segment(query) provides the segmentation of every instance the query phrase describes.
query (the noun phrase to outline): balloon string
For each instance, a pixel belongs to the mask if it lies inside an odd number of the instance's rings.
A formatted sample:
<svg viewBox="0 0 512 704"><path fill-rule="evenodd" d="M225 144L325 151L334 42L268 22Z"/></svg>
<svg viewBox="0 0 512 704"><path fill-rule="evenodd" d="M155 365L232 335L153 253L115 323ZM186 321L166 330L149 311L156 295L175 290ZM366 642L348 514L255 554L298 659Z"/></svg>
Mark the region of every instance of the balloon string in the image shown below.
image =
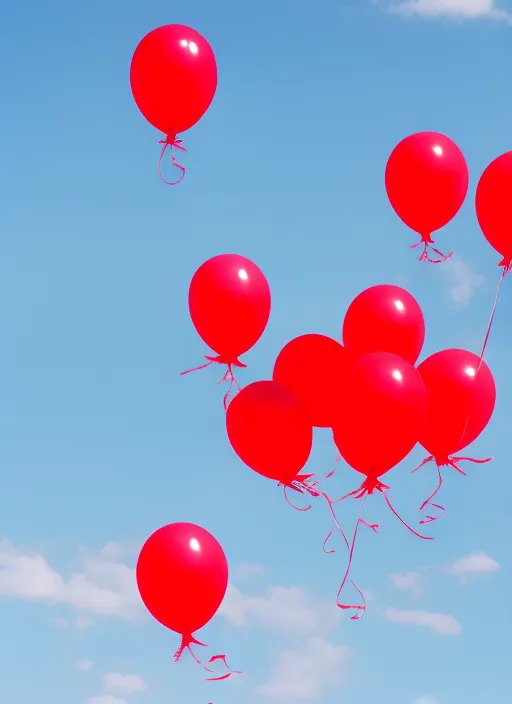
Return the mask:
<svg viewBox="0 0 512 704"><path fill-rule="evenodd" d="M434 242L429 234L426 236L422 236L416 244L410 246L411 249L416 248L421 245L423 245L423 250L418 260L419 261L426 261L433 264L437 264L445 262L453 256L453 252L445 255L439 250L433 246ZM441 258L435 259L429 255L429 250L431 250Z"/></svg>
<svg viewBox="0 0 512 704"><path fill-rule="evenodd" d="M351 620L357 620L363 617L366 611L366 601L363 593L352 580L351 583L355 590L360 594L363 604L349 605L340 602L340 596L350 572L356 537L359 524L363 524L377 532L378 526L368 524L361 516L363 506L361 505L360 513L356 527L356 531L351 545L338 519L333 504L341 501L341 498L334 501L330 498L328 494L318 488L321 483L327 479L331 478L334 474L334 470L330 472L321 480L310 481L314 476L314 474L299 474L289 487L284 486L284 496L290 506L296 510L302 511L306 511L310 509L312 505L302 508L297 506L291 502L287 494L287 488L290 488L301 493L306 493L315 498L322 497L327 503L335 527L341 535L349 553L349 559L347 568L340 588L337 593L336 604L341 610L356 610L362 612L351 617ZM335 549L327 550L326 546L335 531L333 527L329 532L323 543L322 548L326 554L334 554Z"/></svg>
<svg viewBox="0 0 512 704"><path fill-rule="evenodd" d="M220 355L216 357L206 356L205 357L208 361L204 364L194 368L181 372L180 377L206 368L214 363L225 364L227 367L226 371L222 377L217 383L221 383L228 382L229 384L227 393L224 395L223 402L224 410L227 410L229 398L235 386L238 391L241 391L241 387L236 378L233 371L233 366L244 368L247 366L237 359L233 361L228 361Z"/></svg>
<svg viewBox="0 0 512 704"><path fill-rule="evenodd" d="M423 502L419 509L420 512L425 510L426 506L430 506L442 512L439 515L435 516L426 515L424 519L420 520L420 526L435 521L442 517L445 512L445 508L439 504L433 503L432 501L441 489L442 488L443 480L440 467L441 466L437 465L438 480L438 484L436 488L432 494Z"/></svg>
<svg viewBox="0 0 512 704"><path fill-rule="evenodd" d="M202 647L208 647L207 645L199 641L190 634L183 634L181 643L173 658L174 662L178 662L180 659L185 649L187 649L195 662L203 667L206 672L213 674L215 674L215 670L208 666L218 661L219 661L223 664L227 672L217 676L204 678L207 681L219 681L224 680L235 674L241 674L241 671L232 670L229 666L226 659L226 655L222 654L212 656L207 662L201 661L194 653L191 646L196 645Z"/></svg>
<svg viewBox="0 0 512 704"><path fill-rule="evenodd" d="M416 468L411 471L412 474L417 471L427 464L435 460L438 474L438 484L435 490L420 506L419 511L423 511L429 505L441 511L440 515L433 517L428 515L420 521L420 525L432 522L439 519L445 512L445 508L438 504L432 503L432 499L436 496L441 489L443 481L441 471L441 466L445 465L451 467L464 476L466 476L466 472L459 467L459 462L466 461L476 464L484 464L493 460L492 457L480 459L464 456L449 456L443 461L439 461L432 455L425 458Z"/></svg>
<svg viewBox="0 0 512 704"><path fill-rule="evenodd" d="M491 312L480 355L479 364L478 363L477 374L482 364L488 343L497 307L503 282L512 265L512 261L505 264L502 264L503 268L497 288L496 293Z"/></svg>
<svg viewBox="0 0 512 704"><path fill-rule="evenodd" d="M163 183L174 186L180 183L184 178L186 173L186 169L176 161L174 150L177 149L187 153L187 149L182 146L182 139L176 139L176 136L169 135L158 143L163 145L160 154L158 165L158 170L159 176ZM172 165L181 171L181 175L179 179L173 182L165 180L162 174L162 161L165 153L168 148L170 149Z"/></svg>
<svg viewBox="0 0 512 704"><path fill-rule="evenodd" d="M371 528L377 533L378 525L369 526L362 518L363 509L367 496L364 496L361 502L358 516L349 550L349 555L346 570L338 590L336 598L336 603L337 607L344 611L351 610L358 612L351 616L349 620L358 620L364 617L367 607L366 600L363 593L351 579L351 583L354 588L361 596L363 604L346 604L341 602L340 598L350 574L358 532L360 524L363 524Z"/></svg>

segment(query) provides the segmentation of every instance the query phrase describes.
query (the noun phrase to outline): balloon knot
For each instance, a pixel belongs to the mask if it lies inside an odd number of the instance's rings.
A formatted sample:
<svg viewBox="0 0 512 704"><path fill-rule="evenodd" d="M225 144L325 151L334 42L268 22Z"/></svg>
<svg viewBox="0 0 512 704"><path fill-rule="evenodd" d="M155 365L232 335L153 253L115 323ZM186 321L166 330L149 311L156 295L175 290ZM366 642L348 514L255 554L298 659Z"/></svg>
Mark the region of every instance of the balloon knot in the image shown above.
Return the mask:
<svg viewBox="0 0 512 704"><path fill-rule="evenodd" d="M158 171L161 181L167 185L178 185L184 178L186 173L186 169L176 161L175 154L175 149L185 152L188 150L182 146L182 139L177 139L176 135L168 134L166 138L159 141L159 144L163 144L160 154L158 165ZM172 165L180 171L181 175L179 179L175 181L168 181L163 177L161 168L162 166L162 161L165 153L168 148L170 149Z"/></svg>
<svg viewBox="0 0 512 704"><path fill-rule="evenodd" d="M504 270L502 275L503 277L507 275L511 269L512 267L512 258L510 257L504 257L498 264L498 266L503 266Z"/></svg>
<svg viewBox="0 0 512 704"><path fill-rule="evenodd" d="M426 261L433 264L443 263L452 257L453 252L446 255L432 245L435 243L430 234L422 234L419 241L411 246L410 248L416 248L423 244L423 251L417 261ZM430 256L430 251L434 252L438 258L434 258Z"/></svg>

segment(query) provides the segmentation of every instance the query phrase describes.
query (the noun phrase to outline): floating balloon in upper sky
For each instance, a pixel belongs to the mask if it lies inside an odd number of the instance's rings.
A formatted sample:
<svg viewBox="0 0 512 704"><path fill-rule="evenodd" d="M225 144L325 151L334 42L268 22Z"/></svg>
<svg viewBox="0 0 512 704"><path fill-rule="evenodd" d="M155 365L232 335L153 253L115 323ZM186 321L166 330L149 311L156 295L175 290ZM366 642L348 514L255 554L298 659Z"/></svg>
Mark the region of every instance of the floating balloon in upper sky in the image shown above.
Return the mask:
<svg viewBox="0 0 512 704"><path fill-rule="evenodd" d="M461 150L450 138L438 132L419 132L404 139L395 147L388 160L385 172L385 184L388 197L393 208L402 221L421 237L420 241L412 247L423 245L423 251L419 259L436 263L444 261L452 255L445 256L433 247L432 233L443 227L454 218L466 198L469 182L468 166ZM431 259L428 252L430 248L441 258Z"/></svg>
<svg viewBox="0 0 512 704"><path fill-rule="evenodd" d="M206 39L195 30L183 25L172 24L160 27L152 31L143 38L136 49L131 62L130 79L132 94L139 109L148 122L165 135L159 162L159 172L162 179L161 162L167 147L171 150L172 162L181 172L181 177L175 182L164 182L174 185L182 180L186 169L176 162L174 152L176 148L185 151L178 136L196 124L208 109L215 95L217 84L217 67L214 53Z"/></svg>

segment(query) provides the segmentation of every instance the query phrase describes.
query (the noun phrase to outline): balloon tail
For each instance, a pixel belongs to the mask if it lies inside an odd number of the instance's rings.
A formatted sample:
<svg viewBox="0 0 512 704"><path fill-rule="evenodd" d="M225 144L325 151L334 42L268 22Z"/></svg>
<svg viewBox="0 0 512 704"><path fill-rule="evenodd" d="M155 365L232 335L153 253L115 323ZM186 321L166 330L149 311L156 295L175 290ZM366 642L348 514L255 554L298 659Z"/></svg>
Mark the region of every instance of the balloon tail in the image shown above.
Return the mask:
<svg viewBox="0 0 512 704"><path fill-rule="evenodd" d="M488 324L481 351L477 372L477 374L482 364L489 339L498 303L503 282L505 277L512 267L512 260L508 260L503 259L499 264L503 268L497 288Z"/></svg>
<svg viewBox="0 0 512 704"><path fill-rule="evenodd" d="M216 676L212 677L207 677L205 681L219 681L224 680L235 674L241 674L241 671L232 670L229 666L226 659L226 655L223 654L211 656L208 661L204 662L199 659L194 653L191 646L196 645L202 647L208 647L207 645L199 641L190 634L183 634L181 643L179 648L174 655L174 662L178 662L183 654L184 650L188 650L194 660L197 664L202 666L205 671ZM224 665L226 672L217 675L216 671L209 666L219 661Z"/></svg>
<svg viewBox="0 0 512 704"><path fill-rule="evenodd" d="M447 459L446 464L451 467L464 476L467 476L467 473L462 470L458 465L459 462L464 461L470 462L476 464L485 464L490 462L495 458L491 457L482 459L478 459L470 457L463 456L459 456L455 457L452 456Z"/></svg>
<svg viewBox="0 0 512 704"><path fill-rule="evenodd" d="M437 264L445 262L453 256L453 251L447 255L444 255L441 251L434 247L434 241L429 234L427 235L423 235L418 242L410 246L411 250L423 244L423 251L417 261L426 261L433 264ZM429 255L431 251L440 258L434 258Z"/></svg>
<svg viewBox="0 0 512 704"><path fill-rule="evenodd" d="M169 135L158 143L163 145L160 154L158 165L158 171L160 179L167 185L178 185L184 178L186 173L186 169L176 161L175 154L175 149L185 152L188 150L182 146L182 140L176 138L176 135ZM162 161L167 149L170 149L172 165L180 171L181 171L181 175L179 179L175 181L168 181L163 177L162 170Z"/></svg>
<svg viewBox="0 0 512 704"><path fill-rule="evenodd" d="M425 518L420 521L420 525L422 525L433 522L437 520L442 517L445 512L445 508L438 504L432 502L432 501L442 488L443 481L440 466L437 464L438 482L437 486L434 491L422 504L419 509L420 512L425 510L426 506L430 506L441 512L436 516L425 515Z"/></svg>
<svg viewBox="0 0 512 704"><path fill-rule="evenodd" d="M414 535L419 538L423 540L433 540L433 537L429 536L425 536L421 534L412 528L399 514L393 506L388 496L386 489L378 489L382 493L389 508L394 515L402 524L406 528Z"/></svg>
<svg viewBox="0 0 512 704"><path fill-rule="evenodd" d="M288 495L288 489L291 488L283 484L284 496L284 497L289 506L293 508L293 509L301 512L305 512L311 509L312 507L313 506L309 505L305 507L300 507L294 504L290 499ZM296 490L295 487L290 487L295 490Z"/></svg>
<svg viewBox="0 0 512 704"><path fill-rule="evenodd" d="M340 598L350 574L359 527L362 524L371 527L377 533L378 525L371 526L362 519L362 514L367 495L365 495L362 499L358 516L351 543L348 545L349 555L346 569L336 597L336 604L338 608L344 611L357 611L350 618L350 620L359 620L365 616L367 606L365 597L363 593L351 579L352 586L359 594L362 600L362 604L347 604L340 601Z"/></svg>
<svg viewBox="0 0 512 704"><path fill-rule="evenodd" d="M364 500L362 503L360 513L356 527L356 532L351 546L334 510L333 504L341 501L343 499L332 500L328 494L320 489L319 486L323 481L332 477L335 472L333 470L320 480L309 481L314 478L314 474L299 474L289 487L284 486L284 494L286 499L291 506L297 510L304 511L308 510L312 507L302 508L297 508L289 499L286 492L287 487L304 494L308 494L314 498L321 497L325 500L328 506L335 528L331 528L323 543L322 548L324 553L329 554L336 552L336 549L327 549L327 545L334 533L335 529L339 532L349 552L349 563L344 577L336 598L336 603L339 608L345 610L356 610L362 612L352 616L350 620L357 620L363 617L366 610L366 603L363 592L359 589L353 581L351 582L354 588L360 594L363 604L361 605L346 605L340 602L340 596L349 575L357 532L358 524L362 524L377 532L378 528L377 524L369 525L361 516ZM356 494L359 492L352 492L348 497Z"/></svg>
<svg viewBox="0 0 512 704"><path fill-rule="evenodd" d="M204 369L215 363L227 366L226 371L220 380L217 382L218 384L226 382L229 384L227 393L224 395L223 402L224 409L227 410L230 395L232 394L234 386L238 391L242 390L233 372L233 367L246 368L246 365L239 360L229 361L220 355L215 357L206 355L205 358L207 361L206 363L197 367L181 372L180 375L181 376Z"/></svg>

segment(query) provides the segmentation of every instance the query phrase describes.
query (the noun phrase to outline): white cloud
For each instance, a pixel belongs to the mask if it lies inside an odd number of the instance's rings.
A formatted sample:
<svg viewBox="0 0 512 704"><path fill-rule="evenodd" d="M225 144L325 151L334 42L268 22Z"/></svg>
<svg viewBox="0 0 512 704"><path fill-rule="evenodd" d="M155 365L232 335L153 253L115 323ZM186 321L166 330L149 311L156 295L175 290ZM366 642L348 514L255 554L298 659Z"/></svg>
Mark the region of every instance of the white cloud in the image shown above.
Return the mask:
<svg viewBox="0 0 512 704"><path fill-rule="evenodd" d="M126 700L122 699L109 695L102 695L96 696L88 699L86 704L127 704Z"/></svg>
<svg viewBox="0 0 512 704"><path fill-rule="evenodd" d="M270 587L263 596L252 596L244 594L235 585L230 585L224 601L219 612L232 626L242 627L253 621L264 628L295 634L322 635L336 628L340 618L340 612L335 607L333 602L315 599L298 587Z"/></svg>
<svg viewBox="0 0 512 704"><path fill-rule="evenodd" d="M384 613L385 618L396 623L415 625L427 628L437 633L445 635L459 635L462 631L462 627L455 617L449 614L444 614L433 612L417 610L401 610L393 608L387 608Z"/></svg>
<svg viewBox="0 0 512 704"><path fill-rule="evenodd" d="M92 669L93 665L93 662L89 660L82 660L75 663L75 669L81 672L86 672Z"/></svg>
<svg viewBox="0 0 512 704"><path fill-rule="evenodd" d="M147 686L143 678L139 675L123 675L120 673L112 672L105 675L103 679L104 687L105 691L114 694L126 695L147 690Z"/></svg>
<svg viewBox="0 0 512 704"><path fill-rule="evenodd" d="M268 680L260 685L257 690L258 694L268 698L292 701L314 699L321 695L326 688L341 684L345 681L349 655L347 647L340 645L334 645L322 638L314 637L305 641L300 648L281 651L278 655L276 664Z"/></svg>
<svg viewBox="0 0 512 704"><path fill-rule="evenodd" d="M512 20L511 14L497 7L495 0L408 0L392 6L392 11L407 15L414 15L432 19L445 17L459 20L490 19L509 22Z"/></svg>
<svg viewBox="0 0 512 704"><path fill-rule="evenodd" d="M265 572L264 566L260 564L244 563L238 566L237 573L239 579L244 580L250 579L251 577L261 575Z"/></svg>
<svg viewBox="0 0 512 704"><path fill-rule="evenodd" d="M38 602L53 606L61 604L70 606L84 613L127 620L135 620L140 612L141 604L136 586L134 570L122 563L112 560L103 554L86 556L82 565L82 571L76 572L66 578L49 565L43 556L36 553L17 549L5 541L0 543L0 596ZM77 628L88 627L90 622L80 615L76 624ZM64 625L62 620L58 620L60 626Z"/></svg>
<svg viewBox="0 0 512 704"><path fill-rule="evenodd" d="M457 559L447 570L450 574L459 577L462 581L466 581L470 575L495 573L501 569L499 563L484 552L478 552L468 556Z"/></svg>
<svg viewBox="0 0 512 704"><path fill-rule="evenodd" d="M412 704L438 704L437 700L432 696L430 695L425 695L414 700Z"/></svg>
<svg viewBox="0 0 512 704"><path fill-rule="evenodd" d="M448 292L453 301L460 306L466 305L472 298L477 288L483 285L485 278L483 275L475 273L471 266L464 262L458 259L451 258L442 264L437 270L448 281Z"/></svg>
<svg viewBox="0 0 512 704"><path fill-rule="evenodd" d="M410 591L412 598L417 598L424 593L422 582L422 576L420 573L411 571L404 574L390 574L389 579L390 583L397 588Z"/></svg>

